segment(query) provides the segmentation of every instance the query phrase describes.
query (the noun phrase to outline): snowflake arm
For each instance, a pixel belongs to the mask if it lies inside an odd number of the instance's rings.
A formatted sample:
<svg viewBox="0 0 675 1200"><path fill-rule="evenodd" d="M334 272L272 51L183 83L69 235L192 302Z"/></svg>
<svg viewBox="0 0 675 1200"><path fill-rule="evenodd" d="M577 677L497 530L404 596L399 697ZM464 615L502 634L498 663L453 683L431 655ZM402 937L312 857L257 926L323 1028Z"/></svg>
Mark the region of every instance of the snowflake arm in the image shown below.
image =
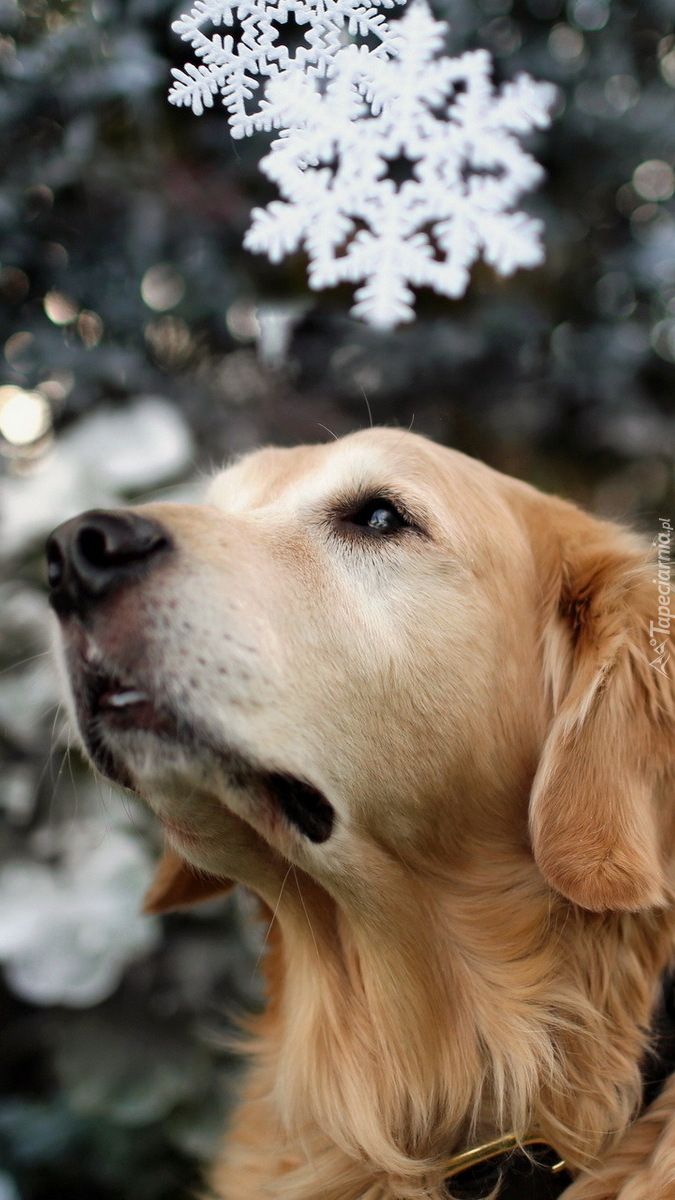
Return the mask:
<svg viewBox="0 0 675 1200"><path fill-rule="evenodd" d="M544 253L541 237L543 230L543 223L522 213L495 213L485 215L480 226L481 239L485 260L502 275L509 275L519 268L530 268L538 265L544 260Z"/></svg>
<svg viewBox="0 0 675 1200"><path fill-rule="evenodd" d="M403 0L383 0L377 5L364 0L196 0L193 9L172 24L174 31L190 44L201 63L200 68L188 63L183 71L173 69L175 84L169 94L170 101L179 105L190 104L197 115L213 103L213 96L219 91L230 114L231 132L234 137L249 136L254 130L280 127L286 119L287 110L267 98L261 89L259 108L249 111L251 97L257 85L255 75L270 79L287 76L291 91L301 74L331 75L334 58L347 33L352 37L368 38L376 44L366 52L377 58L393 53L398 40L380 9L392 7ZM291 16L303 31L303 41L292 57L279 32ZM238 39L233 33L218 33L221 26L233 29L240 24L244 30Z"/></svg>
<svg viewBox="0 0 675 1200"><path fill-rule="evenodd" d="M515 80L504 85L500 96L496 97L491 107L488 119L495 129L505 129L517 134L527 134L536 128L543 129L550 125L550 114L557 97L557 90L553 84L538 82L521 73Z"/></svg>
<svg viewBox="0 0 675 1200"><path fill-rule="evenodd" d="M252 223L244 238L243 246L255 253L266 253L272 263L280 262L283 258L299 249L305 235L309 215L306 207L296 204L278 201L274 201L265 208L254 208L252 214Z"/></svg>
<svg viewBox="0 0 675 1200"><path fill-rule="evenodd" d="M197 67L188 63L184 71L177 68L172 68L172 72L175 82L169 93L169 98L174 105L181 106L190 106L195 115L200 116L206 107L212 107L214 102L214 96L218 93L220 85L216 74L204 66Z"/></svg>

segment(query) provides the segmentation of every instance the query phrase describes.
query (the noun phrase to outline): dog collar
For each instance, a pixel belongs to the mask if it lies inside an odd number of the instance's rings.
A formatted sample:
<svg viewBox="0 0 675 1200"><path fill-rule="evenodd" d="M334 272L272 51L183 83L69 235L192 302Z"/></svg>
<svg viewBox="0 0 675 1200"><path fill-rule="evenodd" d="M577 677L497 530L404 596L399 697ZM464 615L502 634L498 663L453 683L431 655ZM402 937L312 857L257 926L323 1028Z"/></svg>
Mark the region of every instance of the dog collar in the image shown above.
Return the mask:
<svg viewBox="0 0 675 1200"><path fill-rule="evenodd" d="M514 1135L506 1135L455 1155L447 1161L445 1168L446 1191L456 1200L474 1200L492 1194L497 1187L499 1200L556 1200L572 1181L565 1163L549 1144L539 1136L533 1135L520 1142Z"/></svg>
<svg viewBox="0 0 675 1200"><path fill-rule="evenodd" d="M447 1161L445 1171L446 1191L457 1200L476 1200L494 1192L498 1200L556 1200L572 1181L565 1163L549 1144L534 1134L521 1142L511 1134L459 1153ZM651 1050L642 1066L643 1092L642 1113L657 1098L669 1076L675 1072L675 973L669 969L662 976L660 995L653 1013L650 1034Z"/></svg>

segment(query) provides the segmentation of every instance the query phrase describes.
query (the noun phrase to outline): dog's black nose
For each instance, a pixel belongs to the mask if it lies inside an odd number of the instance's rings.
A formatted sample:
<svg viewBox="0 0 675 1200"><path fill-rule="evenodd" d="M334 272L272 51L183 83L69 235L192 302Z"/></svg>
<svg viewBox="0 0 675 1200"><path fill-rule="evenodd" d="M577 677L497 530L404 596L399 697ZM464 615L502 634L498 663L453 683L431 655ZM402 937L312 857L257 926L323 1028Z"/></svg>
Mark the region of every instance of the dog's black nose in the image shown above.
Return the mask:
<svg viewBox="0 0 675 1200"><path fill-rule="evenodd" d="M171 539L159 523L131 511L91 510L60 525L47 540L46 549L50 602L57 612L63 614L76 612L83 616L95 602L109 595L127 581L138 578L166 552L171 549Z"/></svg>

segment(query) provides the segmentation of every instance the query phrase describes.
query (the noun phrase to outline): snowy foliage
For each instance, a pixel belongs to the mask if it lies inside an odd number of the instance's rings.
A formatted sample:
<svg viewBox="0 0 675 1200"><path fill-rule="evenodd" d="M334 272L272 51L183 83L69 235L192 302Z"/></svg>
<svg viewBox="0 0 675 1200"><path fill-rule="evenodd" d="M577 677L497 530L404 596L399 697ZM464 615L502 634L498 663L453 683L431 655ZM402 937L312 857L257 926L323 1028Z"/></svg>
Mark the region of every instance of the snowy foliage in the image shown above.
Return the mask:
<svg viewBox="0 0 675 1200"><path fill-rule="evenodd" d="M127 829L107 829L101 822L69 822L62 832L63 856L59 866L31 861L9 862L0 867L0 956L8 981L16 994L35 1004L61 1004L80 1007L99 1003L112 993L129 963L155 949L159 939L158 921L140 914L141 898L151 879L152 864L141 842Z"/></svg>
<svg viewBox="0 0 675 1200"><path fill-rule="evenodd" d="M226 4L224 0L199 0L193 13L175 26L193 45L205 63L172 91L174 102L192 104L196 113L220 89L230 110L233 132L243 134L262 127L281 130L260 168L277 186L282 198L255 212L243 244L275 261L303 248L309 257L309 286L319 289L347 282L359 284L353 314L383 329L413 319L414 287L427 286L444 295L458 298L466 290L472 265L481 256L502 275L542 262L541 222L515 210L521 196L541 181L543 171L518 138L547 126L556 88L521 75L497 92L491 80L491 57L481 49L452 58L443 53L448 25L434 19L425 0L413 0L400 20L387 24L380 13L357 0L326 0L319 5L300 0L279 0L279 4ZM250 74L239 77L232 65L233 37L208 39L201 29L205 21L231 23L236 16L242 22L248 57L245 69L269 76L255 115L246 115L245 107L257 83ZM305 45L291 63L287 50L277 46L270 15L283 22L292 11L299 25L310 23ZM377 32L377 46L344 42L345 29L354 35Z"/></svg>
<svg viewBox="0 0 675 1200"><path fill-rule="evenodd" d="M0 475L0 564L44 540L54 525L88 508L114 506L131 493L164 484L183 473L192 461L194 446L187 424L169 401L159 396L141 395L123 412L104 404L63 435L44 456L39 471ZM0 720L3 714L0 698Z"/></svg>

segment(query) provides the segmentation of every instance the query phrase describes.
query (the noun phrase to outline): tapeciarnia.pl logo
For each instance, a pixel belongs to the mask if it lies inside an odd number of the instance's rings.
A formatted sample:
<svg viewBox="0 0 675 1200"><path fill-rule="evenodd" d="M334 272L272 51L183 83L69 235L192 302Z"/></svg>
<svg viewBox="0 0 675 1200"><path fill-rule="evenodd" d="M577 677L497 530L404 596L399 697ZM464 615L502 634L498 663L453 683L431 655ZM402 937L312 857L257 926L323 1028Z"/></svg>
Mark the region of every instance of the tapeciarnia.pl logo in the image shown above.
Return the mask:
<svg viewBox="0 0 675 1200"><path fill-rule="evenodd" d="M668 647L671 621L675 616L671 609L671 550L672 526L669 518L658 518L661 528L652 542L657 551L657 574L653 581L658 587L658 621L650 621L649 631L650 643L655 655L649 664L665 676L670 654Z"/></svg>

